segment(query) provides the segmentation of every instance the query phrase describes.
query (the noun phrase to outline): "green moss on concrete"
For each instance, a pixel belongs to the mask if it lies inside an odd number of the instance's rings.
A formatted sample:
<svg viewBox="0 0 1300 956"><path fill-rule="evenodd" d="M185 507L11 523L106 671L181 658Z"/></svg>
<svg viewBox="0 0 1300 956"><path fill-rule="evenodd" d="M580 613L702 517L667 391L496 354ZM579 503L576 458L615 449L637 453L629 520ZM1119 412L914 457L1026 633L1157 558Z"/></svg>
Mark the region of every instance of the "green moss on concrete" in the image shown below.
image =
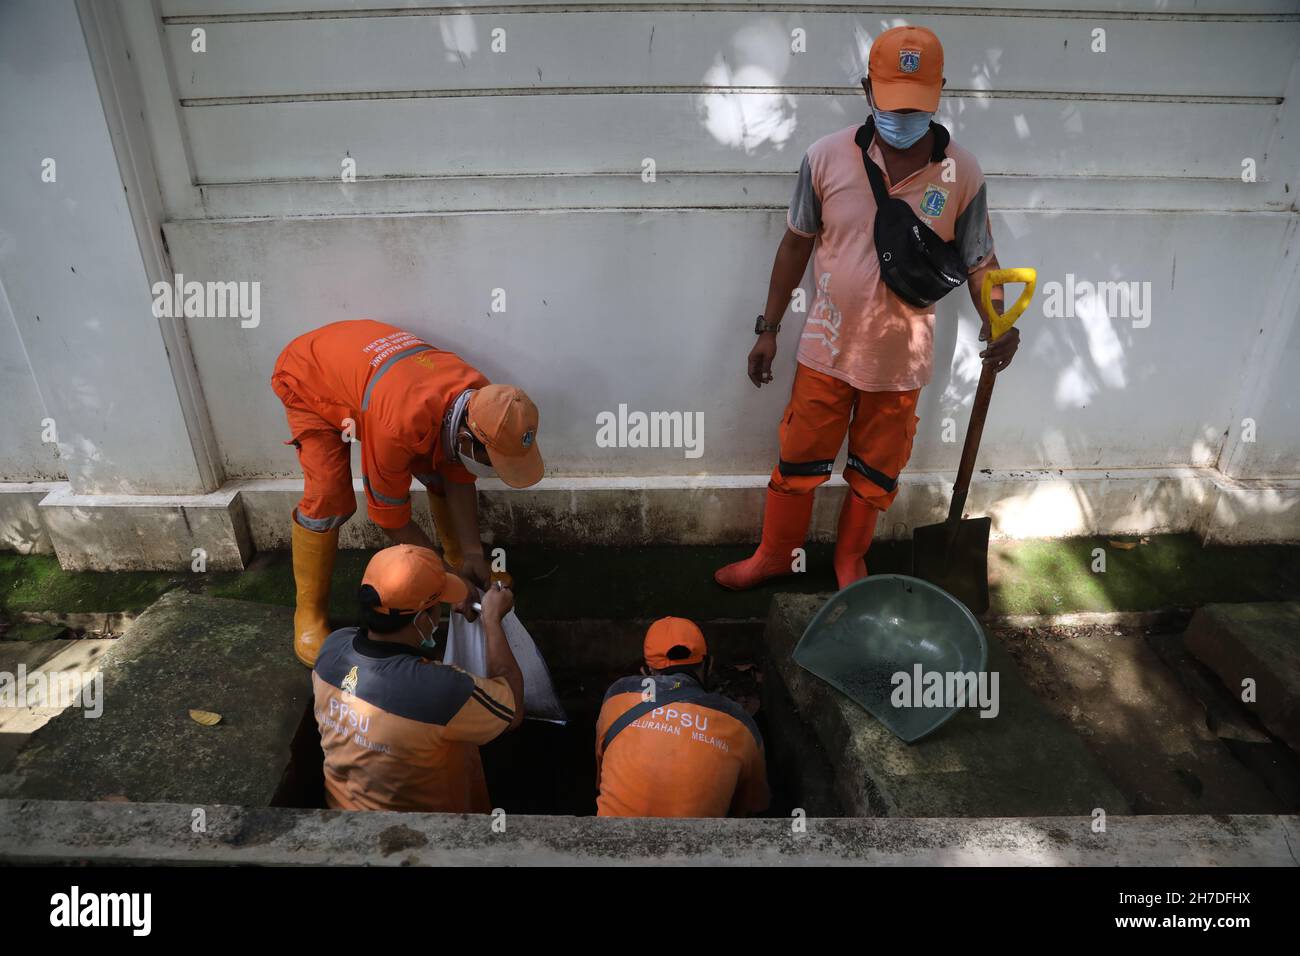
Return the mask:
<svg viewBox="0 0 1300 956"><path fill-rule="evenodd" d="M1055 613L1194 607L1209 603L1300 599L1300 546L1203 548L1193 535L1155 536L1127 551L1113 546L1108 538L994 542L990 555L992 609L995 614ZM533 546L510 548L508 569L515 576L520 615L526 620L629 619L673 614L704 620L756 620L765 618L772 595L783 592L808 593L835 590L830 545L811 545L808 550L808 571L747 592L726 592L711 580L715 568L750 554L748 546L560 549ZM294 604L294 585L288 552L259 554L245 572L173 573L161 572L65 573L50 556L0 556L0 615L12 620L19 612L140 611L171 589L287 607ZM355 621L355 595L371 551L341 551L337 560L331 594L331 620L340 625ZM869 554L869 566L876 573L909 572L910 541L882 541ZM1106 573L1093 573L1093 549L1105 551Z"/></svg>
<svg viewBox="0 0 1300 956"><path fill-rule="evenodd" d="M259 554L243 573L220 573L208 575L202 590L212 596L290 607L295 604L295 588L289 551ZM339 552L336 560L330 597L330 619L338 625L353 623L356 617L356 596L366 564L374 551L343 550Z"/></svg>
<svg viewBox="0 0 1300 956"><path fill-rule="evenodd" d="M18 621L0 626L0 640L6 641L37 642L57 640L68 636L68 628L63 625L29 621Z"/></svg>
<svg viewBox="0 0 1300 956"><path fill-rule="evenodd" d="M1212 602L1243 602L1280 600L1300 594L1300 546L1203 547L1193 535L1168 535L1145 538L1129 537L1104 537L998 542L991 548L990 571L994 613L1064 613L1076 611L1141 611L1172 607L1193 607ZM1105 559L1104 571L1093 571L1095 549L1101 549ZM1118 548L1114 542L1135 545L1130 549Z"/></svg>
<svg viewBox="0 0 1300 956"><path fill-rule="evenodd" d="M8 619L25 611L36 612L55 611L63 613L116 611L141 612L163 594L181 585L187 576L171 572L64 572L54 556L0 554L0 613Z"/></svg>

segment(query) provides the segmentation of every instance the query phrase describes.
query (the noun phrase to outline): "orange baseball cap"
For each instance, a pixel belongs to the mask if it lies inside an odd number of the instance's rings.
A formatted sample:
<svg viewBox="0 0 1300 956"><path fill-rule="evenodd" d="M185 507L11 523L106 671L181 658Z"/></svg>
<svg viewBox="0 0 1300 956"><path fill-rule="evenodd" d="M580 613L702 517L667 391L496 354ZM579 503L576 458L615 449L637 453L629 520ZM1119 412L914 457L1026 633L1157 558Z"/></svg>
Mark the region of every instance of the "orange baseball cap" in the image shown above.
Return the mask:
<svg viewBox="0 0 1300 956"><path fill-rule="evenodd" d="M441 603L457 604L468 596L468 587L458 576L447 571L439 554L427 548L408 544L401 544L378 551L368 563L361 584L371 586L379 596L380 604L373 609L381 613L413 615Z"/></svg>
<svg viewBox="0 0 1300 956"><path fill-rule="evenodd" d="M902 26L890 29L879 35L872 44L869 56L868 75L871 81L872 96L878 109L885 111L912 109L933 113L937 111L943 84L943 49L938 37L931 30L917 26Z"/></svg>
<svg viewBox="0 0 1300 956"><path fill-rule="evenodd" d="M707 654L707 644L699 627L690 620L674 617L664 617L654 622L648 630L644 640L643 651L646 664L653 669L660 670L672 667L701 663Z"/></svg>
<svg viewBox="0 0 1300 956"><path fill-rule="evenodd" d="M475 437L487 447L492 466L503 481L511 487L524 488L536 484L544 475L544 466L536 440L539 418L537 407L521 389L513 386L493 384L476 390L469 399L466 416L466 424Z"/></svg>

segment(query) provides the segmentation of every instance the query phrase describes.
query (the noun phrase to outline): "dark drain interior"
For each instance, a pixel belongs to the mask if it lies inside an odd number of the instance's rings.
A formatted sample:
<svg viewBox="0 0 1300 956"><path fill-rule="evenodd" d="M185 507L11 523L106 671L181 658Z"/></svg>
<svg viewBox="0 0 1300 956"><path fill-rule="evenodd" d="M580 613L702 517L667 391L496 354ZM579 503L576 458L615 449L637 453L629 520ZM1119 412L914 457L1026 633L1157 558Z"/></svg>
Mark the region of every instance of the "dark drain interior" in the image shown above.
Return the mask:
<svg viewBox="0 0 1300 956"><path fill-rule="evenodd" d="M1018 664L1006 660L1002 666L1025 676L1025 692L1044 705L1043 730L1071 728L1098 762L1095 773L1117 787L1123 798L1122 811L1142 814L1198 811L1233 813L1292 812L1300 793L1300 767L1294 754L1267 736L1217 680L1179 663L1178 644L1168 647L1149 635L1159 657L1140 654L1142 635L1108 637L1136 655L1130 667L1082 656L1072 672L1060 664L1064 650L1083 655L1089 634L1055 640L1018 634L994 636L994 647L1008 645ZM595 724L604 693L614 680L638 672L642 636L649 621L556 621L529 625L547 662L571 722L564 727L530 721L481 749L492 805L510 813L536 815L590 815L595 813ZM772 800L767 816L787 818L798 807L811 818L862 814L853 794L867 787L863 799L874 808L873 779L859 780L847 753L838 755L839 779L806 714L800 714L766 655L761 622L717 622L703 625L714 660L715 689L747 707L763 732ZM294 739L292 762L273 803L280 806L323 807L322 755L314 716L308 706ZM1126 673L1166 709L1164 722L1122 711ZM991 798L976 815L1013 816L1020 791ZM1106 679L1084 684L1085 698L1070 676L1097 672ZM1198 730L1200 721L1221 727L1223 736ZM1190 747L1160 747L1166 738L1176 744L1185 736L1193 742ZM1063 774L1078 768L1069 763L1059 766ZM958 783L939 781L934 785L951 789Z"/></svg>
<svg viewBox="0 0 1300 956"><path fill-rule="evenodd" d="M571 721L563 727L531 721L480 749L493 803L509 812L545 815L594 815L596 787L594 754L596 724L605 689L618 678L636 673L637 664L631 661L628 666L595 674L574 672L553 675ZM759 663L741 661L716 666L713 689L749 707L767 743L774 738L767 709L762 706L763 672ZM774 795L767 815L786 816L799 802L797 780L788 780L782 764L774 760L771 745L767 745L769 782Z"/></svg>
<svg viewBox="0 0 1300 956"><path fill-rule="evenodd" d="M638 672L640 643L646 625L642 622L545 622L530 629L552 670L553 680L570 719L565 727L531 720L480 749L492 803L510 813L541 815L593 815L596 811L595 726L605 691L615 680ZM802 723L760 654L762 623L744 623L705 628L714 658L713 689L741 703L752 714L764 737L772 801L766 816L787 817L798 807L815 816L840 815L832 794L830 766L815 739ZM292 765L273 802L278 806L323 807L322 752L310 703L294 740Z"/></svg>

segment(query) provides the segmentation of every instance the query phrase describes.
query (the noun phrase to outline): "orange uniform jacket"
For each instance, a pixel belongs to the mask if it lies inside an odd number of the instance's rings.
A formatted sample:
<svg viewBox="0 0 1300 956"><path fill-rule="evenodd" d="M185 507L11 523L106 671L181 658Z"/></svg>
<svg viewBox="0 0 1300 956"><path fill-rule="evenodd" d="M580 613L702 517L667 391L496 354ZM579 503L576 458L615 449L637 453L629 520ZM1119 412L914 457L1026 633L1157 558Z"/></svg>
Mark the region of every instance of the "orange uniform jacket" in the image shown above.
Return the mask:
<svg viewBox="0 0 1300 956"><path fill-rule="evenodd" d="M515 703L510 687L503 678L484 679L431 659L424 651L398 643L373 640L356 627L335 631L325 642L313 672L315 716L321 733L327 803L335 809L484 813L492 811L478 749L507 729L513 719Z"/></svg>
<svg viewBox="0 0 1300 956"><path fill-rule="evenodd" d="M642 703L645 677L625 677L608 688L598 719L596 737L598 815L625 817L725 817L758 813L768 807L769 797L762 740L756 725L742 707L722 695L705 692L690 676L680 674L654 677L656 698L665 702L670 694L685 692L696 696L655 707L622 729L603 750L605 734L620 717Z"/></svg>
<svg viewBox="0 0 1300 956"><path fill-rule="evenodd" d="M271 381L274 389L289 410L295 441L307 432L321 429L344 432L349 421L361 446L362 474L370 518L379 526L392 529L403 527L410 519L410 488L412 475L439 473L456 483L473 483L474 477L456 460L454 450L443 448L443 419L461 392L490 384L483 375L452 353L433 348L413 334L371 319L332 323L293 339L280 355ZM309 486L313 483L312 462L304 456L303 464ZM349 478L345 494L352 495Z"/></svg>

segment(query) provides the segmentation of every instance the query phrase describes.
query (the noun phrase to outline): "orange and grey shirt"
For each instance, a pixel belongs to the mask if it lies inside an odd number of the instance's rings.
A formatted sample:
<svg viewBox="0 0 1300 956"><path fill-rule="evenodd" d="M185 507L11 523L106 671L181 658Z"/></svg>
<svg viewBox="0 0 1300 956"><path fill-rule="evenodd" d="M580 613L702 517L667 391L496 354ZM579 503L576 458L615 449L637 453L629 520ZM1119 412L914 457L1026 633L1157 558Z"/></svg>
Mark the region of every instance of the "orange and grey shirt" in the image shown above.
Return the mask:
<svg viewBox="0 0 1300 956"><path fill-rule="evenodd" d="M472 483L475 477L465 469L445 440L445 421L463 392L490 384L482 374L452 353L435 348L411 333L371 319L335 322L297 337L284 348L276 363L271 383L278 395L291 394L321 418L324 426L343 432L350 421L361 448L362 475L370 519L383 528L401 528L411 519L410 488L413 474L424 480L437 473L456 483Z"/></svg>
<svg viewBox="0 0 1300 956"><path fill-rule="evenodd" d="M335 809L483 813L492 811L477 746L489 742L510 726L516 708L512 691L504 678L484 679L432 659L431 652L401 644L371 639L364 630L355 627L337 630L325 641L313 672L314 706L324 752L324 773L327 804Z"/></svg>
<svg viewBox="0 0 1300 956"><path fill-rule="evenodd" d="M934 307L915 308L896 296L881 279L873 229L877 207L856 137L859 127L852 126L817 140L805 154L787 219L790 231L816 240L812 266L817 288L801 334L797 362L866 391L908 391L925 386L932 379ZM890 196L903 200L944 241L955 242L970 274L987 265L994 253L984 176L976 157L949 139L946 129L937 125L930 161L898 183L892 182L877 137L873 139L867 153L883 174Z"/></svg>
<svg viewBox="0 0 1300 956"><path fill-rule="evenodd" d="M721 695L705 691L692 677L679 674L649 678L632 675L610 686L599 715L596 732L598 815L624 817L720 817L753 814L766 810L769 800L762 736L753 720L740 705Z"/></svg>

